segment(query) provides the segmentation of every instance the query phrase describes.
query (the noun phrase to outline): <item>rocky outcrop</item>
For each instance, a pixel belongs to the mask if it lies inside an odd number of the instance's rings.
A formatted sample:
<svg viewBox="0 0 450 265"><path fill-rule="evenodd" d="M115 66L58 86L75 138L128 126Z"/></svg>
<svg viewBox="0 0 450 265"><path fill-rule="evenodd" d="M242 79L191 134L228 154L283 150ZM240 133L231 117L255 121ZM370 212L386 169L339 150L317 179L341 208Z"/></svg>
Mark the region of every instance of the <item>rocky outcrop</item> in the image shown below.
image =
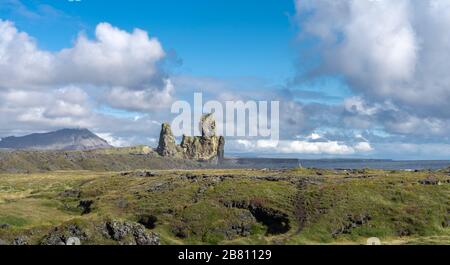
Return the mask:
<svg viewBox="0 0 450 265"><path fill-rule="evenodd" d="M22 246L29 245L28 242L28 241L27 237L23 236L18 236L20 237L15 238L12 243L12 245L18 246Z"/></svg>
<svg viewBox="0 0 450 265"><path fill-rule="evenodd" d="M256 221L261 223L267 227L267 235L277 235L287 233L291 229L289 217L286 213L270 208L264 206L261 202L255 201L250 202L242 201L232 201L230 202L224 202L224 206L231 208L236 208L250 211L250 213L255 217Z"/></svg>
<svg viewBox="0 0 450 265"><path fill-rule="evenodd" d="M176 141L169 124L164 124L163 123L162 128L160 135L159 144L157 150L158 154L159 154L164 157L178 157L180 154L181 149L177 146Z"/></svg>
<svg viewBox="0 0 450 265"><path fill-rule="evenodd" d="M442 182L440 180L433 177L429 177L429 178L419 181L420 184L425 185L442 185Z"/></svg>
<svg viewBox="0 0 450 265"><path fill-rule="evenodd" d="M57 227L52 230L44 237L40 243L42 245L49 245L53 246L58 245L81 245L81 242L87 240L88 236L86 232L79 226L74 224L71 224L67 226Z"/></svg>
<svg viewBox="0 0 450 265"><path fill-rule="evenodd" d="M88 214L91 213L92 209L92 205L94 204L94 201L90 200L81 200L78 207L79 208L82 210L82 215Z"/></svg>
<svg viewBox="0 0 450 265"><path fill-rule="evenodd" d="M147 232L144 226L140 224L129 222L110 221L105 223L105 235L111 239L118 242L122 245L160 245L160 238L158 234L151 232Z"/></svg>
<svg viewBox="0 0 450 265"><path fill-rule="evenodd" d="M338 224L338 227L332 231L332 236L336 238L338 236L344 234L350 234L352 230L367 224L368 223L372 220L372 218L369 214L353 215L349 214L348 216L348 220L347 220L342 224Z"/></svg>
<svg viewBox="0 0 450 265"><path fill-rule="evenodd" d="M184 136L180 145L177 145L170 126L169 124L163 124L160 137L159 145L157 149L158 154L164 157L168 157L186 159L200 161L216 162L222 160L224 156L225 139L221 136L216 136L216 123L213 114L208 114L203 116L200 123L200 128L203 136Z"/></svg>

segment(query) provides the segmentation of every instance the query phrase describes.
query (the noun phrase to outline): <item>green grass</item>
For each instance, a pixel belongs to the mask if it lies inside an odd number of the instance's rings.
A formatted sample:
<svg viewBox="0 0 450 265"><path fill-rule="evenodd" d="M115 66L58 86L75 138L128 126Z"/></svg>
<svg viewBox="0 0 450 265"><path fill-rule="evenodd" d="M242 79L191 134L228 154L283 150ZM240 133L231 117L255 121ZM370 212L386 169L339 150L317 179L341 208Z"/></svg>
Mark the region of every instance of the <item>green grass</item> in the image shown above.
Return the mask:
<svg viewBox="0 0 450 265"><path fill-rule="evenodd" d="M7 224L10 228L0 229L0 240L10 240L19 235L28 235L31 244L37 244L53 228L75 223L83 227L89 234L88 244L115 244L104 237L97 229L101 223L110 219L137 222L142 215L151 215L157 217L156 226L153 230L159 234L163 244L364 244L368 237L378 237L386 244L449 244L450 232L448 225L450 205L450 186L446 172L391 172L376 170L368 170L350 173L311 169L299 169L286 171L230 170L180 170L153 170L154 177L144 177L123 176L119 173L104 171L58 171L28 174L0 174L0 225ZM288 218L290 230L279 234L271 234L263 221L249 218L244 222L242 216L251 216L248 205L262 209L267 213L283 214ZM81 200L93 200L92 212L83 216L78 205ZM442 180L442 185L420 185L419 181L431 176ZM248 231L245 235L231 233L232 228L245 226ZM62 196L63 191L76 190L80 192L80 197ZM281 177L280 181L264 180L265 176ZM299 187L299 181L307 184Z"/></svg>
<svg viewBox="0 0 450 265"><path fill-rule="evenodd" d="M4 215L6 216L0 216L0 223L16 227L21 227L25 226L28 222L26 219L20 217L8 215Z"/></svg>
<svg viewBox="0 0 450 265"><path fill-rule="evenodd" d="M0 172L17 173L31 173L78 170L78 171L85 170L102 172L107 171L122 171L135 170L147 168L159 169L192 168L200 168L202 165L196 162L185 160L162 158L147 146L135 146L137 147L118 148L104 149L88 151L22 151L0 152Z"/></svg>

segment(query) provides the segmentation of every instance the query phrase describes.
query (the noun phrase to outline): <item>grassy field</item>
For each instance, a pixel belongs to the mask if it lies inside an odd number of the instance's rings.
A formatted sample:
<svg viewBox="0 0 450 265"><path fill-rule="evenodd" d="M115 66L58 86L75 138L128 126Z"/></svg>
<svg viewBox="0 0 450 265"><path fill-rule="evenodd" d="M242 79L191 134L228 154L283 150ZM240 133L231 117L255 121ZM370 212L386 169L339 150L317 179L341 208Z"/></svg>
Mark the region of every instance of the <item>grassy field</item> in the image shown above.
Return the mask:
<svg viewBox="0 0 450 265"><path fill-rule="evenodd" d="M117 171L132 170L144 168L161 169L196 168L202 168L203 164L192 161L160 157L160 156L147 146L137 146L133 147L91 150L89 151L10 151L0 150L0 172L15 173L30 173L77 170L104 171Z"/></svg>
<svg viewBox="0 0 450 265"><path fill-rule="evenodd" d="M0 174L0 243L11 244L19 238L29 244L40 244L55 231L67 234L68 227L76 226L82 233L82 244L123 244L121 240L105 236L104 224L110 220L144 225L147 233L154 233L159 236L161 244L365 244L368 237L379 237L384 244L450 244L450 186L448 172L413 172L372 170L348 171L336 171L305 169L283 170L204 170L187 171L179 170L133 171L127 172L77 171L60 171L26 174Z"/></svg>

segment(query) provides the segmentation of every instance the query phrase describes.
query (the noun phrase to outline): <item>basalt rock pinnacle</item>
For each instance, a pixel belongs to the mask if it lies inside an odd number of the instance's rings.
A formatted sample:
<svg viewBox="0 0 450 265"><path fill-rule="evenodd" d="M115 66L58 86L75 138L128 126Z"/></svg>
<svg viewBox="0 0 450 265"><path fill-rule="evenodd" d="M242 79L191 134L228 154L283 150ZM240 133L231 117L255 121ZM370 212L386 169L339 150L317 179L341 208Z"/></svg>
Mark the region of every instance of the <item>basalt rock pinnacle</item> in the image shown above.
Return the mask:
<svg viewBox="0 0 450 265"><path fill-rule="evenodd" d="M163 123L162 128L160 135L159 144L157 150L158 154L165 157L177 157L180 150L176 143L176 141L169 124L164 124Z"/></svg>
<svg viewBox="0 0 450 265"><path fill-rule="evenodd" d="M208 114L203 116L200 123L200 128L203 136L184 136L180 145L177 145L170 126L167 124L163 124L162 127L159 144L157 151L161 156L166 157L179 158L199 161L218 162L224 158L224 153L225 139L221 136L216 136L216 123L213 114Z"/></svg>

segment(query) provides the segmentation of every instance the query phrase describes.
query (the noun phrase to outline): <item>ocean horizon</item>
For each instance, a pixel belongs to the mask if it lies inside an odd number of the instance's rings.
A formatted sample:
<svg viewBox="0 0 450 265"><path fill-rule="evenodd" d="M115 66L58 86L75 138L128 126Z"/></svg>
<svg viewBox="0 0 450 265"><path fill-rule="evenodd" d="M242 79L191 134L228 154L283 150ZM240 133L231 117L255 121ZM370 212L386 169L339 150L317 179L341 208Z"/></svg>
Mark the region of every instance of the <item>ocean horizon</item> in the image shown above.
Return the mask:
<svg viewBox="0 0 450 265"><path fill-rule="evenodd" d="M371 169L394 170L433 170L444 169L450 167L450 160L404 160L382 159L355 159L357 158L340 159L329 158L317 159L278 158L248 157L241 157L235 156L226 158L222 165L243 168L268 168L272 169L283 168L293 168L302 167L306 168L329 169L342 170L363 169L367 168Z"/></svg>

